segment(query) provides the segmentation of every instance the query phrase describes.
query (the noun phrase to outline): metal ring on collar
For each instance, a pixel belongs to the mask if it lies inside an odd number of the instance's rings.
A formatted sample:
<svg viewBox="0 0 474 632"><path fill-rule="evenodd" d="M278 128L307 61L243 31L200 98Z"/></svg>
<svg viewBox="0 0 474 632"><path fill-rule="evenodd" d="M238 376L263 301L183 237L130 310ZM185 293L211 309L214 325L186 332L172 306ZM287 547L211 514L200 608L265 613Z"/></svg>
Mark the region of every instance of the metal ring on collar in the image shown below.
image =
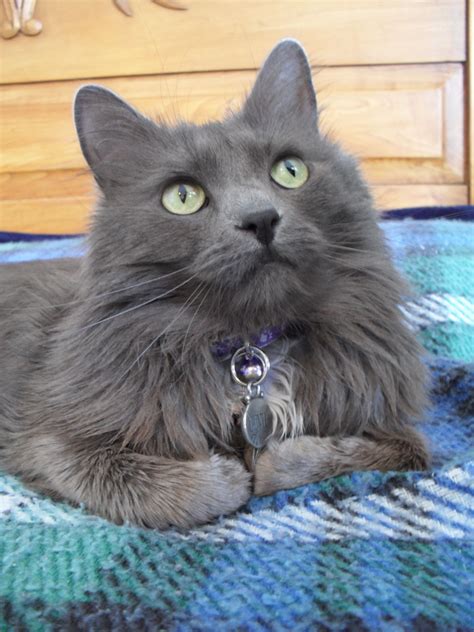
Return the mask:
<svg viewBox="0 0 474 632"><path fill-rule="evenodd" d="M232 357L230 365L232 376L235 382L243 386L248 386L248 384L256 385L261 384L266 377L270 368L270 361L266 354L260 348L248 344L238 349ZM244 381L238 376L236 365L238 361L243 356L250 358L255 355L262 364L262 376L257 380L249 382L250 381Z"/></svg>

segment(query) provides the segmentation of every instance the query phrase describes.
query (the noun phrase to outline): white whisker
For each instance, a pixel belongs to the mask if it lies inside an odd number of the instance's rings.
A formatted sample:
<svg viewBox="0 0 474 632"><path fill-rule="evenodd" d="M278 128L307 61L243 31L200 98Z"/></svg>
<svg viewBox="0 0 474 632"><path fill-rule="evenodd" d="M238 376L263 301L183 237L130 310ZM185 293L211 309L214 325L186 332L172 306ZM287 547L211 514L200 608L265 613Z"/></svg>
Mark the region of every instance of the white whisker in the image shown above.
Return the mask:
<svg viewBox="0 0 474 632"><path fill-rule="evenodd" d="M188 325L183 341L182 346L181 361L183 362L185 355L185 349L187 340L190 330L192 324L204 302L209 294L211 287L209 287L205 293L201 301L195 311Z"/></svg>
<svg viewBox="0 0 474 632"><path fill-rule="evenodd" d="M187 300L180 309L174 318L168 324L143 350L137 357L132 364L128 367L126 371L119 376L118 381L120 381L139 361L146 353L169 329L178 319L182 314L190 305L192 301L193 297L196 293L200 294L200 290L202 290L202 284L200 284L193 292Z"/></svg>
<svg viewBox="0 0 474 632"><path fill-rule="evenodd" d="M188 270L191 266L184 266L184 267L166 274L139 282L113 290L93 295L88 295L84 298L75 299L70 301L58 304L50 304L46 306L49 308L55 308L64 307L82 302L86 299L93 298L100 298L119 293L145 285L156 282L184 271ZM14 311L18 309L17 307L0 307L0 310Z"/></svg>
<svg viewBox="0 0 474 632"><path fill-rule="evenodd" d="M161 299L169 295L175 291L179 288L188 283L198 275L196 273L181 283L160 295L154 297L144 302L126 309L116 314L111 315L93 323L81 327L76 331L81 331L89 329L97 325L138 309L147 305L153 302Z"/></svg>

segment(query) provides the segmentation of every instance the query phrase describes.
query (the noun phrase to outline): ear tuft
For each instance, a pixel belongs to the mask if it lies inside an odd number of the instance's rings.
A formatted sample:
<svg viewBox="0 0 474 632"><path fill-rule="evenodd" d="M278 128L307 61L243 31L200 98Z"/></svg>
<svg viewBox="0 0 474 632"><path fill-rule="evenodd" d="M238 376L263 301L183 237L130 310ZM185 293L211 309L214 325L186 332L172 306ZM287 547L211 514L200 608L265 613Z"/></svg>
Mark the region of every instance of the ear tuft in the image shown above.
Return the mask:
<svg viewBox="0 0 474 632"><path fill-rule="evenodd" d="M270 53L257 76L253 89L244 106L244 116L259 123L265 118L276 118L280 120L297 119L299 124L308 125L315 129L317 125L317 109L316 98L311 75L311 68L305 52L300 43L293 39L284 39L277 44Z"/></svg>

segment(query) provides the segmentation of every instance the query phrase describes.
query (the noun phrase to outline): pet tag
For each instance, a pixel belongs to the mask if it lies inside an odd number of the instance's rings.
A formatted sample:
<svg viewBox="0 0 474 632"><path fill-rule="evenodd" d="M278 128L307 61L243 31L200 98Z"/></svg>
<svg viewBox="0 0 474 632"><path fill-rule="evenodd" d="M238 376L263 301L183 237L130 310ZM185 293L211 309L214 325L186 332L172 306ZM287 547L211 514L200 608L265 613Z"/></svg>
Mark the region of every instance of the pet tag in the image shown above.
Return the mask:
<svg viewBox="0 0 474 632"><path fill-rule="evenodd" d="M270 361L262 350L248 343L235 352L231 360L231 371L234 381L247 388L247 393L243 399L245 406L243 413L241 426L243 435L246 441L257 450L265 446L273 431L273 417L270 407L261 393L260 385L267 375L270 368Z"/></svg>
<svg viewBox="0 0 474 632"><path fill-rule="evenodd" d="M273 431L273 418L271 410L264 398L260 395L247 401L242 418L242 432L246 441L255 448L259 449L264 447L271 436Z"/></svg>

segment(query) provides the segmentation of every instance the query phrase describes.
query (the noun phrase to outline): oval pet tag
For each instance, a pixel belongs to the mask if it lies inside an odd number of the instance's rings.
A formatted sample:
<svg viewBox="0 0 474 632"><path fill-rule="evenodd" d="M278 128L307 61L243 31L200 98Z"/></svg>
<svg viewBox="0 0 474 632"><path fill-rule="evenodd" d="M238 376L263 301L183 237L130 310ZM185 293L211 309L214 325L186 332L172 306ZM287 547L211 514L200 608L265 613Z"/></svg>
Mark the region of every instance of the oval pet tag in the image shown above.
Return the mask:
<svg viewBox="0 0 474 632"><path fill-rule="evenodd" d="M273 418L271 410L267 403L263 397L257 397L251 399L246 406L242 418L242 431L246 441L256 449L260 449L264 447L271 436L273 431Z"/></svg>

